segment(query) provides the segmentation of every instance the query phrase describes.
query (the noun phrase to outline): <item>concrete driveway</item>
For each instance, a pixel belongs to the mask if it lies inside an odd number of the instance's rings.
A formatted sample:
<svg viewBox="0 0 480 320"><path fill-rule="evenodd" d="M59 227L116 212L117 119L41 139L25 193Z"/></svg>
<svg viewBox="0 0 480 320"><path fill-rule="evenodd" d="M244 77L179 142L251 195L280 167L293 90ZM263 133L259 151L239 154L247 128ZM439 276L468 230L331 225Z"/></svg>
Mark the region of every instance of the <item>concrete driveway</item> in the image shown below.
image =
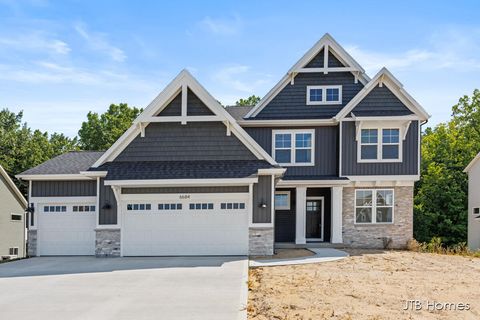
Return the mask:
<svg viewBox="0 0 480 320"><path fill-rule="evenodd" d="M246 319L247 282L248 262L245 257L172 257L128 258L62 257L39 257L10 263L0 264L0 314L2 319L14 319L18 320L31 319L39 320L46 319L102 319L139 319Z"/></svg>

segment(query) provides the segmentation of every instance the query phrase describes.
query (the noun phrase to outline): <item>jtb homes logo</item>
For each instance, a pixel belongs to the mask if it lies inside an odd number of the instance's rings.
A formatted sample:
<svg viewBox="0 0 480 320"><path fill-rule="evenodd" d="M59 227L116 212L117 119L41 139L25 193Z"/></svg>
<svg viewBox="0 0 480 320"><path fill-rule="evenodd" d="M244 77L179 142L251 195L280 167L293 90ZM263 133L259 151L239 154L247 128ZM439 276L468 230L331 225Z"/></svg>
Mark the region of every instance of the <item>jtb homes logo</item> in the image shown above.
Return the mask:
<svg viewBox="0 0 480 320"><path fill-rule="evenodd" d="M433 311L466 311L470 310L470 304L466 303L455 303L441 302L433 301L425 300L427 301L415 300L406 300L403 310L409 310L418 311L422 310Z"/></svg>

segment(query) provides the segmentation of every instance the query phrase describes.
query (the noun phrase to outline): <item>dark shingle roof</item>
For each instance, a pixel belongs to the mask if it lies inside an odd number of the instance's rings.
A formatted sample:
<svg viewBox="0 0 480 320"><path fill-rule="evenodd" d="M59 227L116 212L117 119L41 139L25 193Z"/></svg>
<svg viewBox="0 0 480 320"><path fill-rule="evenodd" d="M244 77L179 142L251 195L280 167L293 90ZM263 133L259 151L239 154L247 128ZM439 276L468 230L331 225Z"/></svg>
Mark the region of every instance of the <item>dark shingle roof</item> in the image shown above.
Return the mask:
<svg viewBox="0 0 480 320"><path fill-rule="evenodd" d="M226 110L234 119L238 120L242 120L245 115L254 107L252 106L228 106L224 108L226 109Z"/></svg>
<svg viewBox="0 0 480 320"><path fill-rule="evenodd" d="M131 179L135 180L156 179L193 179L226 178L243 178L252 176L256 174L258 169L269 168L274 167L264 160L231 160L229 161L151 161L129 162L109 162L104 164L97 168L91 168L90 171L109 171L105 180L127 180Z"/></svg>
<svg viewBox="0 0 480 320"><path fill-rule="evenodd" d="M287 175L282 178L284 180L343 180L348 181L349 179L345 177L332 176L320 175L290 175L292 176Z"/></svg>
<svg viewBox="0 0 480 320"><path fill-rule="evenodd" d="M103 155L104 151L72 151L58 156L49 160L35 167L22 172L20 175L55 174L77 174L81 171L86 171Z"/></svg>

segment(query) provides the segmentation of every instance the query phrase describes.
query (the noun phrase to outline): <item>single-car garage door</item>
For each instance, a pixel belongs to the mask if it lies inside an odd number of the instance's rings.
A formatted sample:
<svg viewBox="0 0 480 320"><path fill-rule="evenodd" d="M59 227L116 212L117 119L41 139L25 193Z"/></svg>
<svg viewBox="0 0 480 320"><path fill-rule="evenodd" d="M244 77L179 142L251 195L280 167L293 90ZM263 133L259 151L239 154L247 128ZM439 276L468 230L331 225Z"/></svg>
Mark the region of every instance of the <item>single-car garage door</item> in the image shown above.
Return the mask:
<svg viewBox="0 0 480 320"><path fill-rule="evenodd" d="M122 243L124 256L168 256L191 255L248 255L248 193L224 193L222 194L197 194L183 195L179 194L145 195L123 195L122 208L123 221L122 232L123 239Z"/></svg>
<svg viewBox="0 0 480 320"><path fill-rule="evenodd" d="M38 235L37 241L38 249L38 255L42 256L49 255L94 255L95 251L95 228L96 224L95 205L90 203L86 204L68 204L57 203L53 204L39 204Z"/></svg>

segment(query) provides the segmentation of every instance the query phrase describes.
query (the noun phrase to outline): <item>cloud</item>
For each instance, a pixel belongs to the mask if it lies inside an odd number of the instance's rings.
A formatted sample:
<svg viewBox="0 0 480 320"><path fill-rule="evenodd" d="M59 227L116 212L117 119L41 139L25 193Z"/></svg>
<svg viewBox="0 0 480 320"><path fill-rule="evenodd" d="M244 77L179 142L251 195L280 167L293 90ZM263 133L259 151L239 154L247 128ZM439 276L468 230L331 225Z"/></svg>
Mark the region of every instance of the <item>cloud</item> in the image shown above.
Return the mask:
<svg viewBox="0 0 480 320"><path fill-rule="evenodd" d="M78 23L73 27L76 31L87 43L93 50L100 52L107 55L111 57L111 59L117 62L121 62L125 61L127 57L123 50L109 43L106 38L106 34L102 33L90 32L88 31L86 26L82 23Z"/></svg>
<svg viewBox="0 0 480 320"><path fill-rule="evenodd" d="M211 33L217 35L225 36L229 36L239 34L243 26L243 22L240 17L235 15L233 18L227 19L218 19L220 18L215 19L209 16L207 16L200 21L200 25L205 29Z"/></svg>
<svg viewBox="0 0 480 320"><path fill-rule="evenodd" d="M71 49L67 43L61 40L47 36L45 33L39 32L33 32L29 34L21 34L14 37L0 37L0 46L4 48L21 51L29 51L27 52L37 51L65 55L69 53Z"/></svg>

